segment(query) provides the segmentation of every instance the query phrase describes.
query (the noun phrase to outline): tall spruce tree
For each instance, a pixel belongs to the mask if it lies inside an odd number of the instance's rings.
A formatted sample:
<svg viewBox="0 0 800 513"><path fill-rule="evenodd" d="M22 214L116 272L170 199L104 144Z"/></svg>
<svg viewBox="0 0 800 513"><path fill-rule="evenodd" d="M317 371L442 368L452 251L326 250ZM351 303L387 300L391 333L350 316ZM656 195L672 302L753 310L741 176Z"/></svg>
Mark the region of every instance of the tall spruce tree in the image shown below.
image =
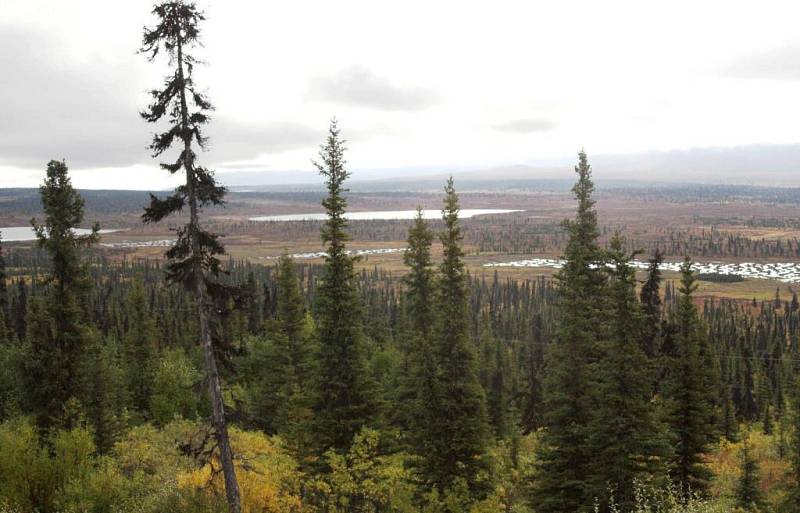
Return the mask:
<svg viewBox="0 0 800 513"><path fill-rule="evenodd" d="M28 288L24 280L20 278L17 282L17 289L16 300L13 306L13 327L19 341L20 340L24 340L27 336L27 329L28 325L27 321L28 309Z"/></svg>
<svg viewBox="0 0 800 513"><path fill-rule="evenodd" d="M676 356L671 360L665 385L664 394L667 401L666 420L672 434L674 453L671 472L676 484L686 497L689 493L703 494L707 491L711 473L704 463L703 454L707 451L714 427L709 421L709 410L713 405L710 395L716 391L706 389L708 382L707 371L704 367L701 352L701 339L705 336L693 297L696 286L691 260L687 257L681 268L681 283L677 308L672 322L675 326Z"/></svg>
<svg viewBox="0 0 800 513"><path fill-rule="evenodd" d="M212 407L212 422L220 461L224 476L226 496L230 510L235 513L242 509L228 431L216 350L212 334L215 305L223 303L231 291L217 280L221 272L220 255L225 253L217 235L203 229L199 218L202 207L223 204L226 189L216 184L213 172L197 164L194 144L204 150L208 140L202 133L212 106L194 82L193 72L198 61L192 52L199 44L200 24L205 18L194 3L177 0L158 3L151 12L157 19L155 26L144 29L141 51L152 61L163 51L167 54L173 72L165 78L163 88L150 91L153 101L140 115L148 122L157 123L166 117L170 125L167 131L154 135L150 148L155 159L176 144L180 149L176 160L172 163L162 163L161 167L172 174L183 172L186 181L163 200L151 194L151 200L142 217L145 223L157 223L172 214L188 210L188 222L177 230L177 241L167 252L167 281L182 285L193 295L197 307L201 342L205 361L208 389Z"/></svg>
<svg viewBox="0 0 800 513"><path fill-rule="evenodd" d="M663 261L663 254L657 249L649 260L646 282L642 286L640 293L640 300L645 314L643 334L641 342L642 349L649 358L656 358L660 344L659 337L660 333L662 314L662 303L660 294L661 276L660 267Z"/></svg>
<svg viewBox="0 0 800 513"><path fill-rule="evenodd" d="M462 235L459 220L459 202L451 176L444 189L445 195L442 213L444 229L440 236L443 249L443 259L440 265L436 287L436 325L433 333L436 368L436 381L433 385L433 397L422 397L425 406L437 408L425 415L433 423L422 472L428 482L441 491L447 490L459 482L465 483L474 499L485 491L479 479L481 471L486 468L485 453L489 432L484 393L477 376L474 348L469 338L469 326L467 274L463 260Z"/></svg>
<svg viewBox="0 0 800 513"><path fill-rule="evenodd" d="M537 513L585 512L591 509L594 498L593 491L594 446L590 445L593 380L590 363L595 360L599 342L605 339L608 331L608 320L606 316L606 275L599 265L604 258L597 244L598 234L597 217L592 196L594 186L586 154L581 150L578 165L574 168L579 178L572 190L578 204L576 219L563 223L569 236L564 256L566 262L556 276L559 295L556 340L547 347L547 374L543 383L545 431L537 448L537 464L531 499Z"/></svg>
<svg viewBox="0 0 800 513"><path fill-rule="evenodd" d="M6 264L3 252L2 235L0 231L0 344L10 340L11 326L11 322L8 293L7 282Z"/></svg>
<svg viewBox="0 0 800 513"><path fill-rule="evenodd" d="M301 351L300 341L305 325L305 303L299 285L294 261L289 255L285 254L279 259L277 277L277 316L281 333L290 341L291 352Z"/></svg>
<svg viewBox="0 0 800 513"><path fill-rule="evenodd" d="M740 457L740 476L736 484L735 493L736 504L746 512L756 512L760 511L764 504L762 493L760 487L759 467L758 463L752 455L749 436L744 436Z"/></svg>
<svg viewBox="0 0 800 513"><path fill-rule="evenodd" d="M431 246L434 235L424 218L422 208L418 207L414 222L408 233L407 248L403 257L405 265L409 267L409 274L404 277L403 281L407 288L405 296L407 303L408 312L414 333L423 339L429 339L435 320L435 312L432 307L434 292L434 272L431 251Z"/></svg>
<svg viewBox="0 0 800 513"><path fill-rule="evenodd" d="M90 339L86 341L85 356L82 360L81 376L82 400L80 414L85 416L92 428L96 449L101 454L110 451L124 427L124 410L126 397L122 398L126 390L121 363L116 353L116 343L103 343L97 333L93 333Z"/></svg>
<svg viewBox="0 0 800 513"><path fill-rule="evenodd" d="M126 387L130 395L130 406L138 420L149 420L149 411L159 353L159 336L158 327L155 318L151 315L144 288L141 283L135 283L131 288L125 303L125 310L127 317L128 329L122 339L122 353L125 370Z"/></svg>
<svg viewBox="0 0 800 513"><path fill-rule="evenodd" d="M736 417L735 407L732 395L732 388L727 382L723 382L721 393L721 411L719 432L724 438L730 442L736 442L738 438L738 420Z"/></svg>
<svg viewBox="0 0 800 513"><path fill-rule="evenodd" d="M354 266L356 258L347 254L346 243L349 238L345 213L347 205L344 184L349 175L345 168L345 141L341 139L337 123L334 119L330 124L327 140L320 150L320 161L313 163L324 177L328 194L321 202L328 215L321 232L321 239L327 246L324 262L324 274L318 290L319 386L315 408L316 420L316 433L321 452L331 448L340 452L346 452L359 430L376 415L371 386L366 368L361 300L356 288Z"/></svg>
<svg viewBox="0 0 800 513"><path fill-rule="evenodd" d="M488 418L495 436L499 440L506 438L510 432L514 429L510 398L510 381L512 377L511 365L507 347L502 340L492 336L489 340L492 350L488 359L490 363L490 372L486 389Z"/></svg>
<svg viewBox="0 0 800 513"><path fill-rule="evenodd" d="M279 259L276 276L276 318L267 322L267 337L253 339L255 344L252 362L253 367L243 372L257 384L253 390L253 420L256 426L269 433L285 433L294 419L298 420L309 413L311 394L308 388L312 359L310 343L310 324L306 317L304 300L299 285L293 259L285 253ZM307 444L297 444L293 439L290 444L297 449L297 455L305 449ZM292 429L299 429L301 425L293 425Z"/></svg>
<svg viewBox="0 0 800 513"><path fill-rule="evenodd" d="M542 422L542 382L544 362L544 347L543 320L541 315L537 314L530 322L532 335L531 339L521 347L520 363L524 388L521 392L520 421L523 433L527 434L539 428Z"/></svg>
<svg viewBox="0 0 800 513"><path fill-rule="evenodd" d="M282 402L276 415L277 419L276 423L286 439L290 449L302 464L309 455L313 436L310 430L312 399L308 389L312 370L312 351L308 326L310 322L305 312L305 306L293 259L286 254L279 259L277 281L277 318L280 333L279 338L286 344L283 348L284 355L278 355L284 365L280 373L282 380Z"/></svg>
<svg viewBox="0 0 800 513"><path fill-rule="evenodd" d="M252 334L262 333L263 317L263 296L261 295L263 291L258 288L256 284L253 272L249 272L244 289L248 298L247 305L247 331Z"/></svg>
<svg viewBox="0 0 800 513"><path fill-rule="evenodd" d="M589 442L594 447L593 498L598 499L601 510L606 511L612 502L622 511L632 511L635 504L637 483L652 483L663 474L663 467L668 451L664 432L658 422L652 400L652 366L640 343L640 337L645 319L645 311L636 299L635 269L629 264L633 256L625 253L623 240L618 234L612 239L609 250L609 265L608 320L611 326L608 340L601 343L599 360L595 367L597 403L592 416Z"/></svg>
<svg viewBox="0 0 800 513"><path fill-rule="evenodd" d="M74 230L84 222L84 200L72 186L65 162L51 161L47 167L45 180L39 191L45 216L44 223L40 225L35 219L31 221L36 234L38 246L46 251L52 261L51 272L45 282L45 294L37 300L37 313L30 316L31 324L28 330L28 353L24 373L27 408L36 418L40 428L48 428L56 424L63 425L61 415L69 400L79 403L82 398L80 370L87 340L93 337L89 317L88 304L91 285L87 269L81 258L83 250L97 242L99 228L96 224L88 235L77 235Z"/></svg>
<svg viewBox="0 0 800 513"><path fill-rule="evenodd" d="M436 435L431 431L434 422L429 417L436 409L426 402L435 400L436 364L431 335L434 327L436 316L434 305L435 285L435 275L431 251L434 234L424 218L422 208L418 207L414 222L408 233L407 248L403 257L405 265L409 267L409 273L402 279L406 289L404 298L411 331L403 348L403 359L397 401L397 423L409 433L415 454L424 456L427 452L427 445Z"/></svg>

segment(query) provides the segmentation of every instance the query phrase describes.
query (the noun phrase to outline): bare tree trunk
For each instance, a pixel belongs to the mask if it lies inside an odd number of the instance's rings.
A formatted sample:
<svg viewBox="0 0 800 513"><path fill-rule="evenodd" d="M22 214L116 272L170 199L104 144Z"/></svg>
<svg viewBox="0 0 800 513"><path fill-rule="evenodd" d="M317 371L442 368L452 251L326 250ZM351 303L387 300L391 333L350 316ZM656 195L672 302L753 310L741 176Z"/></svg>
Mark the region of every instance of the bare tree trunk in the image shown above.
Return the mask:
<svg viewBox="0 0 800 513"><path fill-rule="evenodd" d="M183 66L182 41L179 36L177 46L179 79L181 83L180 92L182 122L184 130L182 136L184 143L184 166L186 173L187 196L190 208L189 235L191 243L191 256L194 267L194 292L199 311L200 333L208 379L208 390L212 405L212 422L219 452L219 458L223 472L227 502L232 513L241 513L240 493L233 460L233 455L225 417L224 404L217 364L214 352L209 318L210 306L205 288L205 273L198 258L200 254L198 235L199 227L199 219L193 167L193 156L191 148L191 134L188 130L188 109L186 99Z"/></svg>
<svg viewBox="0 0 800 513"><path fill-rule="evenodd" d="M225 418L224 405L217 365L213 350L212 340L209 322L208 310L209 306L207 301L203 283L199 280L196 285L196 295L200 303L199 307L200 321L200 331L208 377L209 394L212 402L212 421L218 446L220 462L222 466L225 483L226 498L232 513L240 513L241 509L239 488L233 461L233 455Z"/></svg>

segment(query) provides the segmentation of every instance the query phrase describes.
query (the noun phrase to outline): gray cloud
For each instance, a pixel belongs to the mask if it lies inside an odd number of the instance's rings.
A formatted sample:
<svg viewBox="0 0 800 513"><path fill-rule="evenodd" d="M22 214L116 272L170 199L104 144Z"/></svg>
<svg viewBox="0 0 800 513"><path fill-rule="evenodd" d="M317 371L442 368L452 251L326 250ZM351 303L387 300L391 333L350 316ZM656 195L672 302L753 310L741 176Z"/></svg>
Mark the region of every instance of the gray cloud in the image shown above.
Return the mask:
<svg viewBox="0 0 800 513"><path fill-rule="evenodd" d="M515 120L505 123L494 125L493 128L498 131L510 133L524 133L545 132L550 131L556 128L556 123L550 120L542 118L528 118Z"/></svg>
<svg viewBox="0 0 800 513"><path fill-rule="evenodd" d="M0 118L0 162L23 167L43 167L50 158L66 158L68 163L80 166L107 165L112 166L129 164L141 159L146 141L137 113L136 102L140 95L132 69L123 64L89 61L78 64L61 55L57 44L40 33L19 27L3 26L0 30L0 70L0 96L4 99L3 112Z"/></svg>
<svg viewBox="0 0 800 513"><path fill-rule="evenodd" d="M313 78L310 82L309 89L309 96L314 99L362 107L367 107L391 111L419 111L424 110L438 103L440 99L439 95L434 91L427 89L394 84L362 67L352 67L341 71L334 76Z"/></svg>
<svg viewBox="0 0 800 513"><path fill-rule="evenodd" d="M316 146L324 141L325 133L324 127L318 129L297 123L283 122L278 122L266 124L248 124L224 118L211 120L208 131L210 138L207 159L218 163L255 158L260 154L278 153L284 151L299 148Z"/></svg>
<svg viewBox="0 0 800 513"><path fill-rule="evenodd" d="M787 80L793 81L800 80L800 67L798 63L800 59L800 42L790 45L776 48L763 52L740 57L730 62L722 68L721 75L736 78Z"/></svg>
<svg viewBox="0 0 800 513"><path fill-rule="evenodd" d="M158 127L146 124L137 114L147 100L142 93L145 88L137 75L136 61L143 59L132 52L117 62L108 62L88 59L78 62L60 53L58 44L44 35L28 28L0 25L0 96L4 102L0 119L0 164L29 168L43 168L50 159L64 159L75 169L99 167L119 167L153 162L146 147ZM209 164L253 158L262 153L273 153L304 146L314 146L323 140L323 131L292 123L246 124L216 116L207 129L211 139L210 149L202 159Z"/></svg>

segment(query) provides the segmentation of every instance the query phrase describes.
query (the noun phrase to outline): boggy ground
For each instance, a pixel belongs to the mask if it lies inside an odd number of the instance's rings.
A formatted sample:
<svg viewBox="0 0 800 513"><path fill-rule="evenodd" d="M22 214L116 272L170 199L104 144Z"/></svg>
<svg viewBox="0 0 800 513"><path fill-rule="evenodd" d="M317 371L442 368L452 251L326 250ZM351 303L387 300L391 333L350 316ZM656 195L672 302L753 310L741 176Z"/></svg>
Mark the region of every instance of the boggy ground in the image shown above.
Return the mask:
<svg viewBox="0 0 800 513"><path fill-rule="evenodd" d="M699 193L695 189L631 189L601 190L596 194L598 215L602 229L601 241L606 241L618 230L628 241L631 249L644 248L643 258L656 247L668 250L667 260L678 261L686 252L700 262L800 262L800 252L792 245L800 239L800 205L758 189L721 193L715 189ZM539 257L560 257L565 238L560 222L573 214L575 206L569 191L511 191L467 192L460 194L462 208L503 208L524 210L518 213L480 217L463 220L467 268L473 274L518 279L552 275L556 270L545 268L486 268L485 263ZM230 256L270 265L283 251L294 254L322 251L318 222L255 222L248 219L258 215L321 212L321 192L231 192L227 207L206 212L209 226L223 235ZM153 226L141 224L139 217L147 196L143 193L87 194L87 224L96 220L105 228L123 228L120 232L103 235L103 249L113 258L161 258L165 242L173 237L172 229L180 220ZM356 211L438 208L441 204L441 194L412 192L358 192L349 194L349 210ZM356 250L376 250L404 247L408 221L357 221L352 223L350 247ZM699 295L752 299L773 299L777 287L785 299L791 298L792 285L764 279L749 279L735 283L700 282ZM37 213L35 203L26 199L28 193L12 195L7 190L0 204L0 226L25 226ZM401 252L364 255L358 265L370 268L377 266L399 275L405 272ZM664 272L666 280L678 278L675 272ZM130 242L155 246L136 247Z"/></svg>

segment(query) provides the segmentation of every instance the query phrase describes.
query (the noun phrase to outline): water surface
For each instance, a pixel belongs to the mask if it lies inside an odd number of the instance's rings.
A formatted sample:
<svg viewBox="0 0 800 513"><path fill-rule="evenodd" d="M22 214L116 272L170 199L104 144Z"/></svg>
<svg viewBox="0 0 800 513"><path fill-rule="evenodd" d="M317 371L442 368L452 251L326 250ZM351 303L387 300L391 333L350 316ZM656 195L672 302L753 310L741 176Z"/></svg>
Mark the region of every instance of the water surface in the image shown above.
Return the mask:
<svg viewBox="0 0 800 513"><path fill-rule="evenodd" d="M36 240L36 236L32 227L20 226L16 227L0 227L0 234L4 242L15 242ZM91 229L79 229L74 230L77 235L86 235L91 233ZM98 233L105 234L120 231L116 229L101 229Z"/></svg>
<svg viewBox="0 0 800 513"><path fill-rule="evenodd" d="M380 211L348 212L345 217L352 220L406 220L416 218L416 210L395 210L393 211ZM308 221L325 220L328 216L324 213L305 213L303 214L292 214L261 216L249 218L252 221ZM513 209L462 209L459 213L459 218L468 218L479 215L494 214L503 214L522 211ZM423 209L423 217L426 219L441 219L441 210L435 209Z"/></svg>

